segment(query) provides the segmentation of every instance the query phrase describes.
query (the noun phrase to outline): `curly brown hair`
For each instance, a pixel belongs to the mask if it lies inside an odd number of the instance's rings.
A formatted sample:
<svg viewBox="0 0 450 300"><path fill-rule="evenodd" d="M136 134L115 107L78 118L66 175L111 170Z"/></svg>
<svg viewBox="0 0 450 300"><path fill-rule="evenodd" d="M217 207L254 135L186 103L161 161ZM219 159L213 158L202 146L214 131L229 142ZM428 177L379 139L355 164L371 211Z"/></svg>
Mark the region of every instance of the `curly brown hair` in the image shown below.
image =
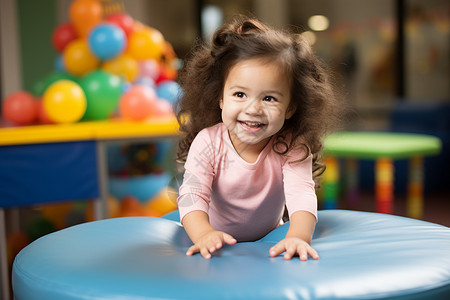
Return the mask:
<svg viewBox="0 0 450 300"><path fill-rule="evenodd" d="M193 49L192 56L186 62L179 75L179 83L184 93L176 105L177 117L180 127L180 131L184 134L178 145L177 162L184 164L191 144L198 133L203 129L222 122L219 102L222 97L224 84L230 70L236 63L246 60L258 58L277 62L282 68L291 84L291 100L288 109L295 111L292 117L286 120L281 130L276 134L273 150L282 156L295 147L304 147L306 155L297 161L301 161L311 154L313 155L313 176L316 181L326 168L321 161L322 139L335 126L338 114L337 95L330 80L329 73L318 58L314 54L312 48L301 34L293 32L276 30L255 19L239 17L217 29L212 39L211 45L199 42Z"/></svg>

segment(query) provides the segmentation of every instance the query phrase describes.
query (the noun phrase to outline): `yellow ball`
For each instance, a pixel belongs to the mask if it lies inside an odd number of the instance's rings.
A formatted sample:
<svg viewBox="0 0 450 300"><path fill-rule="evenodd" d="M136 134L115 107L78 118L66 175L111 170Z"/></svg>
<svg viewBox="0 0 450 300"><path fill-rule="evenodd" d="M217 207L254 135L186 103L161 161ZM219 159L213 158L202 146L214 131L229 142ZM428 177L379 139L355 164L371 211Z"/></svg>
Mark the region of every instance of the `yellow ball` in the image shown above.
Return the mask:
<svg viewBox="0 0 450 300"><path fill-rule="evenodd" d="M86 98L84 93L80 86L74 82L69 80L59 80L48 87L43 96L43 107L49 118L56 123L71 123L79 121L83 116L86 110Z"/></svg>
<svg viewBox="0 0 450 300"><path fill-rule="evenodd" d="M127 52L133 57L138 60L142 60L153 59L158 60L160 59L165 47L165 40L161 32L153 28L145 27L133 32L129 39L129 43Z"/></svg>
<svg viewBox="0 0 450 300"><path fill-rule="evenodd" d="M98 67L100 62L90 51L87 42L83 39L78 39L69 43L64 50L63 54L63 58L64 64L68 72L74 75L79 76L83 75L89 72L94 70Z"/></svg>
<svg viewBox="0 0 450 300"><path fill-rule="evenodd" d="M138 74L138 65L137 61L128 55L125 54L118 57L105 62L102 67L103 70L110 72L124 78L129 82L133 82L136 78Z"/></svg>

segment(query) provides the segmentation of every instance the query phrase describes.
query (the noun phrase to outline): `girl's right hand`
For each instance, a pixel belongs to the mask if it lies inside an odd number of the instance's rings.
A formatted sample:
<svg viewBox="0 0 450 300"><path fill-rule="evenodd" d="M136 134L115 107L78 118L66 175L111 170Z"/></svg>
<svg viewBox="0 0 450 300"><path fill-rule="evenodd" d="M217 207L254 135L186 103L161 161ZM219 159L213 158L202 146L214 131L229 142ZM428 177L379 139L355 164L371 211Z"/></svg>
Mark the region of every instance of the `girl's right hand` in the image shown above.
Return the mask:
<svg viewBox="0 0 450 300"><path fill-rule="evenodd" d="M233 237L225 232L219 231L214 230L207 233L202 236L196 241L194 245L187 250L186 255L190 256L196 253L200 253L204 258L209 259L211 258L211 254L217 250L223 247L224 244L233 245L238 241Z"/></svg>

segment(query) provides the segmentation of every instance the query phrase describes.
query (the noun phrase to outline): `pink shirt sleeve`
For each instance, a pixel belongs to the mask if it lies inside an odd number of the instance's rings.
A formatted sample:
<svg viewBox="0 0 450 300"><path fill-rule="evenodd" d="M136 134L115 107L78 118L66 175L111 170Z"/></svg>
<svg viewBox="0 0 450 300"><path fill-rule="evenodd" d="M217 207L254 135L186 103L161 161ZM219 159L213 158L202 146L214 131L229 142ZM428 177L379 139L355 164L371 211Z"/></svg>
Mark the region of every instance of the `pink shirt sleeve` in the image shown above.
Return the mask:
<svg viewBox="0 0 450 300"><path fill-rule="evenodd" d="M295 211L307 211L314 215L317 223L317 197L315 191L315 184L312 175L312 155L310 155L304 160L300 162L292 162L300 158L304 155L302 150L292 150L293 154L289 154L283 165L283 178L287 209L290 217Z"/></svg>
<svg viewBox="0 0 450 300"><path fill-rule="evenodd" d="M198 210L208 213L209 205L210 201L212 181L214 176L213 168L214 156L213 145L211 141L204 132L200 132L194 140L191 145L185 165L185 170L183 183L179 190L179 196L177 200L181 222L185 215L193 211Z"/></svg>

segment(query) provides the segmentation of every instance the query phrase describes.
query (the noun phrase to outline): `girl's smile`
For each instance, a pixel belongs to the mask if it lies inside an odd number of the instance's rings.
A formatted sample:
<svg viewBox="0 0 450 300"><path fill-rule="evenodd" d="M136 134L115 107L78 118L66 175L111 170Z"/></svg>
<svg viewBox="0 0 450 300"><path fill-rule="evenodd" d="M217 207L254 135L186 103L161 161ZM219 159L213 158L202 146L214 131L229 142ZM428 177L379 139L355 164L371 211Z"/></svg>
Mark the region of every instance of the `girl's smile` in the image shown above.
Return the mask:
<svg viewBox="0 0 450 300"><path fill-rule="evenodd" d="M252 59L239 62L232 67L229 72L224 85L223 98L221 99L220 106L222 110L222 119L229 132L230 138L237 152L241 155L244 153L258 155L268 142L272 136L278 132L282 127L285 120L292 116L292 112L288 111L290 99L290 86L289 82L277 63L261 59Z"/></svg>

